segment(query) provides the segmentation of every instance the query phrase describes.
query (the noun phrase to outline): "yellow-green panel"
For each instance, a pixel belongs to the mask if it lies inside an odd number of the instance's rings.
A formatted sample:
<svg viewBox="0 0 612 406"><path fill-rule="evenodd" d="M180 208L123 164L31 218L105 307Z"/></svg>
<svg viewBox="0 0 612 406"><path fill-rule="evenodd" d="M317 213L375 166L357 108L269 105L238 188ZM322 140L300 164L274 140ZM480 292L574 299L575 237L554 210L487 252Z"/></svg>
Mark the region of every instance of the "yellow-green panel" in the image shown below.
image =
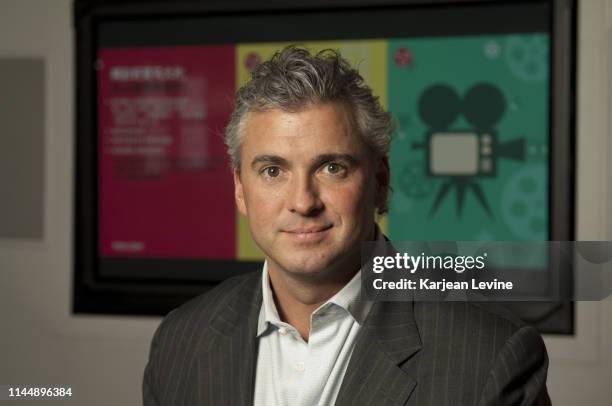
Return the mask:
<svg viewBox="0 0 612 406"><path fill-rule="evenodd" d="M237 228L237 235L238 239L237 244L237 258L240 260L262 260L264 257L262 253L251 237L246 217L243 216L236 210L237 222L236 220Z"/></svg>
<svg viewBox="0 0 612 406"><path fill-rule="evenodd" d="M377 223L378 223L380 229L385 235L389 233L387 232L388 228L388 217L386 216L382 217L380 217L377 219Z"/></svg>

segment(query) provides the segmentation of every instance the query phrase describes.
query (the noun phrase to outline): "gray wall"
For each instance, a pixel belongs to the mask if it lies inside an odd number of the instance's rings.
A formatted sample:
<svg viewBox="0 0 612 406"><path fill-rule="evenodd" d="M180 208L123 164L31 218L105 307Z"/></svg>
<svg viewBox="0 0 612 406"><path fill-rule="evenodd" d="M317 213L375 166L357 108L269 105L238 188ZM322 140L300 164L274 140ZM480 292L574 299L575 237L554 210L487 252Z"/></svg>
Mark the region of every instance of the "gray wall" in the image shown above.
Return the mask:
<svg viewBox="0 0 612 406"><path fill-rule="evenodd" d="M45 63L44 155L42 159L44 191L42 208L43 216L42 238L0 238L0 384L61 384L73 386L76 398L72 405L136 405L141 403L140 386L150 340L159 318L75 316L70 313L72 259L73 165L74 90L73 43L69 0L0 0L0 58L42 58ZM612 169L607 163L612 147L608 117L610 109L608 72L612 71L609 35L612 24L612 2L605 0L582 0L580 7L579 53L578 218L578 239L612 239L612 219L608 214L612 205L612 188L606 176ZM610 405L612 398L612 302L599 303L577 303L577 335L573 337L545 337L551 360L549 388L554 405Z"/></svg>
<svg viewBox="0 0 612 406"><path fill-rule="evenodd" d="M96 406L141 404L140 386L151 335L159 322L158 318L75 316L71 314L72 232L73 197L74 97L73 35L69 0L0 0L0 58L41 58L45 61L44 164L43 238L0 238L0 384L63 384L72 386L76 397L70 404ZM28 405L26 401L19 401L18 405Z"/></svg>

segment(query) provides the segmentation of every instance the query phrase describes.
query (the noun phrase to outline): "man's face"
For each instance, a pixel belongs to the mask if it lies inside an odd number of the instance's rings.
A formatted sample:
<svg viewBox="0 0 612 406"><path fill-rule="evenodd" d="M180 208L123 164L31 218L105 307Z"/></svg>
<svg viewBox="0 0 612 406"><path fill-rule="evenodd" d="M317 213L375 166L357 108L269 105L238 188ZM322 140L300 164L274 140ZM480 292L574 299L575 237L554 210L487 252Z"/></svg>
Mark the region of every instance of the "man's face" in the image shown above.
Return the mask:
<svg viewBox="0 0 612 406"><path fill-rule="evenodd" d="M252 237L265 254L271 269L294 274L321 276L347 266L359 266L360 242L373 237L375 207L385 199L388 185L388 166L385 160L375 164L367 147L354 129L349 111L342 103L323 103L309 106L298 112L292 113L276 110L249 113L246 120L241 148L241 171L234 173L236 202L240 212L247 217Z"/></svg>

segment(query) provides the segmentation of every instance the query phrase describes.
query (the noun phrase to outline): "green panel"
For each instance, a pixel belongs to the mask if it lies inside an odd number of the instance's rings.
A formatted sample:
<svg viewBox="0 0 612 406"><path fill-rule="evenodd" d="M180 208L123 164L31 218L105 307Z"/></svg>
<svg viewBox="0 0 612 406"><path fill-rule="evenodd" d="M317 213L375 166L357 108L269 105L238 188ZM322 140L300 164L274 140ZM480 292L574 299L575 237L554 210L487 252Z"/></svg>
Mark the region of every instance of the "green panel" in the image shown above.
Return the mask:
<svg viewBox="0 0 612 406"><path fill-rule="evenodd" d="M396 39L388 43L388 101L390 111L397 117L399 125L391 148L392 194L389 216L389 235L394 240L544 240L548 238L548 202L549 98L548 34L525 34L442 38Z"/></svg>

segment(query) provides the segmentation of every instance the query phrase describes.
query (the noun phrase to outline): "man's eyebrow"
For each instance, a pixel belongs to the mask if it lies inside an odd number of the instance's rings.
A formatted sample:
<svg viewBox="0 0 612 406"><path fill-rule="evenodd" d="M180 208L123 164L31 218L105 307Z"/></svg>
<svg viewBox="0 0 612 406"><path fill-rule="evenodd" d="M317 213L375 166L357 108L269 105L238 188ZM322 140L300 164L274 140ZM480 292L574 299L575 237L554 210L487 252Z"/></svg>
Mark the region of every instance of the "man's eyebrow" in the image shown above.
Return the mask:
<svg viewBox="0 0 612 406"><path fill-rule="evenodd" d="M334 161L344 161L351 165L355 165L359 162L355 157L349 154L341 153L329 153L317 156L313 163L313 167L318 167L326 163ZM258 155L251 161L251 167L254 168L260 163L271 164L281 166L289 166L289 162L284 158L277 155L265 154Z"/></svg>
<svg viewBox="0 0 612 406"><path fill-rule="evenodd" d="M331 153L327 154L323 154L318 156L315 161L315 166L317 167L325 163L333 161L343 161L348 163L351 165L355 165L359 162L355 157L349 154L339 153Z"/></svg>
<svg viewBox="0 0 612 406"><path fill-rule="evenodd" d="M253 160L251 163L251 167L253 168L258 164L262 163L273 164L281 166L285 166L288 164L287 160L281 157L276 155L263 154L261 155L257 155Z"/></svg>

